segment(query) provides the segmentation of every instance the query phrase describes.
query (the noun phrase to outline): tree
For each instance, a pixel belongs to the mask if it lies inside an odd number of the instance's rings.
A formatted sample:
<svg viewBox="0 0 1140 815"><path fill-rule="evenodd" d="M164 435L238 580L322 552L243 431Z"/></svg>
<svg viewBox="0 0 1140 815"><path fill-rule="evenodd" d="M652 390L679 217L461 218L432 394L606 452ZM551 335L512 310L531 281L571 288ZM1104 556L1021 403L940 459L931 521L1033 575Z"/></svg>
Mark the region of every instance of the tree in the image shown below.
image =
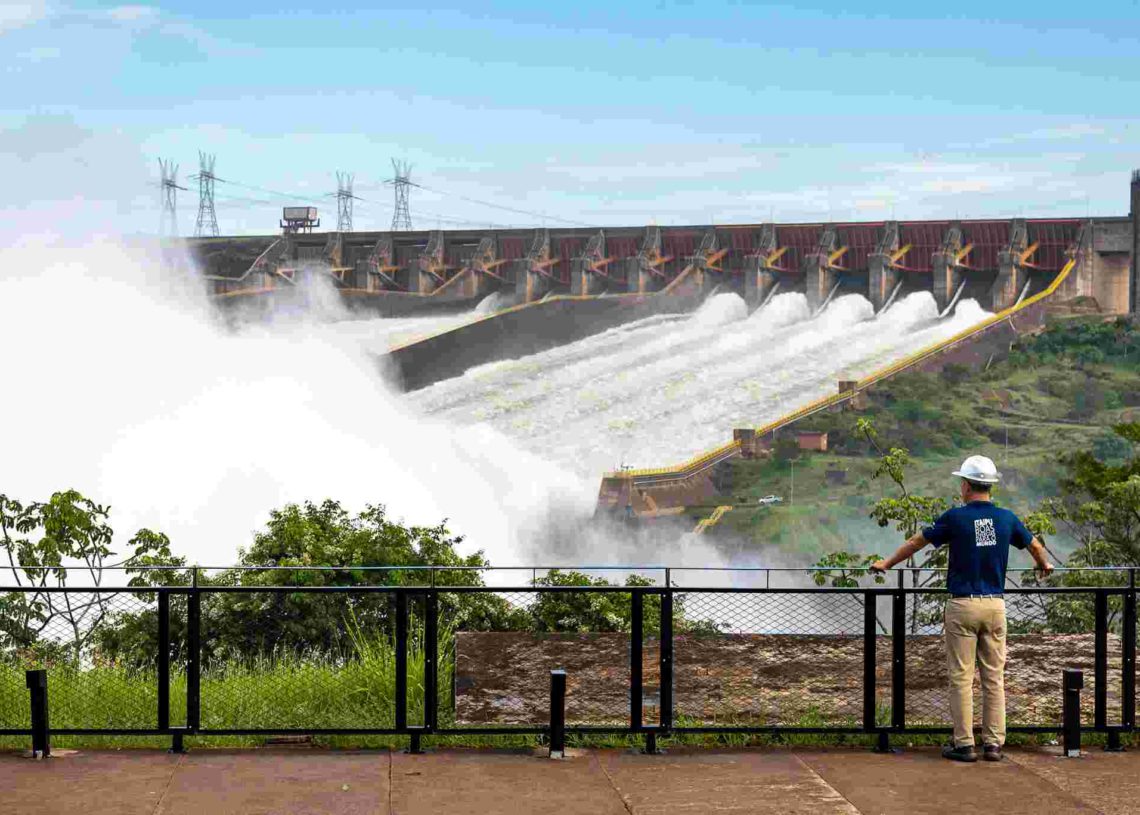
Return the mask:
<svg viewBox="0 0 1140 815"><path fill-rule="evenodd" d="M782 463L793 461L801 457L802 451L796 439L790 436L785 436L777 439L773 448L773 455L775 460Z"/></svg>
<svg viewBox="0 0 1140 815"><path fill-rule="evenodd" d="M630 594L621 591L605 592L540 591L529 613L531 621L529 628L539 632L630 632L632 623ZM686 612L684 595L673 594L673 629L675 634L716 634L728 625L723 621L690 619ZM537 587L608 587L616 585L601 577L593 578L581 572L552 569L547 574L531 581ZM643 631L645 635L660 634L661 599L658 594L648 593L643 600ZM632 573L626 577L623 585L630 588L654 586L654 580Z"/></svg>
<svg viewBox="0 0 1140 815"><path fill-rule="evenodd" d="M389 592L288 592L281 589L430 585L466 587L483 585L480 569L489 565L480 551L462 557L454 549L463 539L450 533L445 522L432 526L409 526L389 518L383 505L368 505L360 514L351 514L336 500L290 504L272 511L265 528L256 533L251 547L239 550L238 566L199 580L200 585L266 589L259 592L213 593L202 606L202 662L269 656L283 651L345 658L354 651L350 629L391 638L394 634L394 595ZM457 630L484 630L510 627L520 613L499 596L488 593L443 593L439 594L439 613L444 625ZM155 612L149 611L123 620L103 637L103 649L132 664L144 664L157 650ZM413 599L409 605L410 627L422 626L423 608ZM181 653L183 632L171 617L175 653ZM433 572L426 567L446 567Z"/></svg>
<svg viewBox="0 0 1140 815"><path fill-rule="evenodd" d="M892 447L887 450L880 444L875 426L869 419L861 418L856 422L856 431L862 435L879 457L872 475L872 479L887 478L897 487L898 496L879 499L871 507L870 516L881 527L893 525L907 540L923 528L931 523L950 506L945 499L912 494L906 486L906 470L911 460L909 452L905 447ZM840 587L854 587L859 585L859 579L869 574L868 568L877 556L845 553L830 553L815 564L819 570L811 573L817 585L831 584ZM937 570L946 568L948 555L944 548L937 548L928 553L919 564L920 571L912 572L912 587L917 588L942 588L945 584L943 573ZM915 611L911 618L912 634L921 626L935 621L940 604L929 595L916 595ZM882 576L875 576L876 582L883 583ZM906 565L914 567L913 557Z"/></svg>
<svg viewBox="0 0 1140 815"><path fill-rule="evenodd" d="M87 648L116 616L109 594L52 592L47 589L67 587L69 576L77 572L88 586L100 587L109 569L123 569L131 576L128 585L135 587L154 585L168 575L142 569L157 563L180 565L181 561L172 555L167 536L142 528L128 541L134 552L126 558L114 562L113 530L109 523L110 508L91 501L73 489L54 493L47 502L23 503L0 493L0 543L15 585L33 590L25 592L9 592L0 597L0 650L6 654L17 652L36 658L68 658L79 661ZM47 640L43 636L56 622L67 626L70 641L63 646L58 637Z"/></svg>
<svg viewBox="0 0 1140 815"><path fill-rule="evenodd" d="M1045 501L1041 511L1070 532L1078 543L1078 548L1070 558L1070 564L1079 566L1140 565L1140 456L1136 456L1136 445L1140 444L1140 421L1113 426L1114 434L1131 447L1131 454L1120 463L1110 463L1097 456L1096 451L1080 450L1063 458L1066 474L1060 481L1059 497Z"/></svg>
<svg viewBox="0 0 1140 815"><path fill-rule="evenodd" d="M1067 474L1060 480L1058 497L1044 501L1039 511L1025 518L1028 527L1043 542L1060 527L1068 531L1077 542L1077 547L1066 562L1066 566L1077 569L1119 566L1140 566L1140 460L1134 447L1140 443L1140 422L1114 425L1113 434L1128 448L1126 452L1117 445L1110 450L1077 451L1062 458ZM1091 594L1054 594L1050 595L1024 595L1017 598L1026 619L1017 626L1017 630L1076 633L1092 631L1095 623ZM1054 588L1123 585L1127 579L1121 571L1067 571L1055 573L1045 580L1033 575L1025 581L1029 585L1046 585ZM1118 630L1121 610L1119 598L1110 599L1108 624L1111 630Z"/></svg>
<svg viewBox="0 0 1140 815"><path fill-rule="evenodd" d="M844 552L832 552L821 558L814 566L811 576L816 585L821 587L829 585L836 588L856 588L860 586L860 578L871 575L875 583L880 584L885 583L885 578L880 574L870 575L870 566L878 559L876 555L866 555Z"/></svg>

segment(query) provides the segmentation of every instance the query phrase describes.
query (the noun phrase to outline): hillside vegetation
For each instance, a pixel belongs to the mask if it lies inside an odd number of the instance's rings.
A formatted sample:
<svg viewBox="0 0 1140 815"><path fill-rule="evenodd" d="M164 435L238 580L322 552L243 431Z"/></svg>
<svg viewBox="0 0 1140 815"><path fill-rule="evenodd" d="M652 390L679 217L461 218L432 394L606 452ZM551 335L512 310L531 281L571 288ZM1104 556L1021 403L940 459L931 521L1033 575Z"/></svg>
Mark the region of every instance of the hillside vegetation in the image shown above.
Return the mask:
<svg viewBox="0 0 1140 815"><path fill-rule="evenodd" d="M1083 319L1061 321L1039 334L1022 340L1006 359L977 374L953 365L940 374L917 372L901 374L869 391L867 408L820 414L800 422L799 428L829 432L827 453L798 452L788 442L778 444L771 460L733 460L717 474L718 485L737 507L710 534L725 547L755 556L759 545L764 561L785 557L796 564L830 551L854 550L885 553L899 543L895 532L877 527L867 514L872 503L889 491L889 485L870 479L876 458L865 438L855 430L858 418L871 418L884 444L909 448L914 461L910 485L919 492L954 499L958 486L950 474L966 455L978 453L992 457L1005 477L995 500L1023 513L1054 493L1063 470L1060 459L1065 453L1087 449L1108 462L1130 455L1131 446L1110 430L1113 424L1140 419L1140 329L1129 320L1106 321ZM768 494L780 495L784 503L760 507L756 499ZM693 521L708 514L709 507L692 507L689 513ZM1072 544L1059 537L1054 544L1063 550Z"/></svg>

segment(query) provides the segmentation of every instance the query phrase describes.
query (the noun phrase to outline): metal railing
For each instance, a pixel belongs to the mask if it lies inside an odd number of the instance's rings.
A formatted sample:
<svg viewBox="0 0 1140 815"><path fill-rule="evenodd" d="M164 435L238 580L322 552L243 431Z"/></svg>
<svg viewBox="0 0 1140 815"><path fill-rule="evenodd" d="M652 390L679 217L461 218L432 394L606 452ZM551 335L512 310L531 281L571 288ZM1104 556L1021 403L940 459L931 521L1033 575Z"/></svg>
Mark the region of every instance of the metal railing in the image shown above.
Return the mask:
<svg viewBox="0 0 1140 815"><path fill-rule="evenodd" d="M654 744L662 736L716 733L816 733L872 735L884 746L892 734L950 732L947 684L941 640L941 610L947 594L936 571L899 570L878 586L815 586L812 576L834 581L836 570L606 568L606 572L640 575L626 584L562 585L556 571L525 567L531 582L493 587L468 578L474 570L448 568L296 569L289 585L213 581L200 569L189 570L187 584L157 587L0 587L0 736L34 735L25 671L45 670L51 735L168 736L180 747L184 736L357 735L421 736L551 734L546 687L552 669L567 672L565 733L639 736ZM1080 730L1105 734L1113 744L1136 727L1137 569L1079 570L1050 586L1012 578L1006 596L1009 627L1006 685L1011 733L1061 732L1063 669L1079 668L1093 678ZM394 583L313 584L310 576L351 571Z"/></svg>

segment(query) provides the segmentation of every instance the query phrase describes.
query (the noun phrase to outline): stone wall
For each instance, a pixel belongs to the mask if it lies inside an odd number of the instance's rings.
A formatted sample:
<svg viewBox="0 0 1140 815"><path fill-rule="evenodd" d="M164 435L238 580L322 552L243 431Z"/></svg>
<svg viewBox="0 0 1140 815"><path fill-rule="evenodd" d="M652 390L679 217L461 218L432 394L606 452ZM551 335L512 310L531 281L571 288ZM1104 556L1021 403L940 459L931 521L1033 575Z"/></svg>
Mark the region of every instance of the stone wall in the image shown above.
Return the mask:
<svg viewBox="0 0 1140 815"><path fill-rule="evenodd" d="M674 639L674 703L677 722L700 724L722 723L848 725L861 723L863 642L860 635L734 634L705 635L687 634ZM567 670L567 718L570 723L603 724L629 720L629 636L622 633L555 634L462 632L456 635L455 711L460 724L541 724L548 720L550 670ZM1012 724L1048 724L1060 721L1062 668L1081 668L1085 671L1084 716L1092 723L1094 637L1090 634L1022 634L1009 636L1006 682L1008 720ZM907 637L907 723L943 724L949 722L948 679L941 635L920 635ZM648 636L643 648L644 720L656 722L659 700L659 642ZM891 697L890 637L876 637L876 694L879 706L889 706ZM1109 721L1116 721L1120 710L1120 639L1112 634L1109 643ZM975 676L975 695L980 694L980 680Z"/></svg>

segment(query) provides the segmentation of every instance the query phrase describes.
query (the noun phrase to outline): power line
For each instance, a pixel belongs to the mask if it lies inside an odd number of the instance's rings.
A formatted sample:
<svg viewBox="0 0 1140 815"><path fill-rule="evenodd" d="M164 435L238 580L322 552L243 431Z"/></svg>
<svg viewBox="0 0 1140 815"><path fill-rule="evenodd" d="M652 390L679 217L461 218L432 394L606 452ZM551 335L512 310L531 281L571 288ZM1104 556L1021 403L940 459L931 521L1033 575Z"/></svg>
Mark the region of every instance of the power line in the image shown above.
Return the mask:
<svg viewBox="0 0 1140 815"><path fill-rule="evenodd" d="M411 165L406 162L399 162L393 157L392 162L394 177L387 182L392 184L394 189L394 210L391 231L412 231L412 226L409 208L409 188L413 186L410 180Z"/></svg>
<svg viewBox="0 0 1140 815"><path fill-rule="evenodd" d="M211 236L218 237L219 233L215 208L214 191L216 177L214 171L216 155L207 153L199 152L200 168L199 173L190 177L199 182L199 205L195 231L196 236L200 237L207 234Z"/></svg>
<svg viewBox="0 0 1140 815"><path fill-rule="evenodd" d="M278 191L253 185L250 185L228 179L218 178L216 176L215 180L225 184L273 196L294 202L298 200L304 200L310 197L310 194L300 195Z"/></svg>
<svg viewBox="0 0 1140 815"><path fill-rule="evenodd" d="M161 195L160 202L161 207L159 229L159 237L173 237L178 235L177 220L176 194L178 189L187 190L177 184L177 177L178 165L173 164L172 160L159 158L161 175L160 190Z"/></svg>
<svg viewBox="0 0 1140 815"><path fill-rule="evenodd" d="M553 216L543 213L516 208L465 196L446 192L417 184L416 186L426 191L447 197L451 197L496 209L564 223L579 226L593 226L594 224Z"/></svg>

